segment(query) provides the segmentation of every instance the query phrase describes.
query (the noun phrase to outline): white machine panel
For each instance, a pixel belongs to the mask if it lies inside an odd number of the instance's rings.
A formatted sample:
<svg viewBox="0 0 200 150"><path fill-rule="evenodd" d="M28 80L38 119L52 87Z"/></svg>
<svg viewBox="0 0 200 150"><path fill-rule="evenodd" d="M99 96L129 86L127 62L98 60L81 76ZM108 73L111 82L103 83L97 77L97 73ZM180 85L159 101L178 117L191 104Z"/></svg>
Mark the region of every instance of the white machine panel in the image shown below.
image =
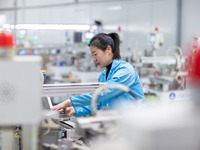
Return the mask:
<svg viewBox="0 0 200 150"><path fill-rule="evenodd" d="M0 125L26 124L30 124L39 122L41 117L41 102L40 98L42 85L40 75L40 68L41 58L36 56L25 56L21 57L17 57L13 60L0 60Z"/></svg>
<svg viewBox="0 0 200 150"><path fill-rule="evenodd" d="M194 101L195 96L194 98L194 92L190 90L177 90L175 91L171 91L162 93L160 97L160 100L163 102L188 102L186 101L191 102L193 99Z"/></svg>

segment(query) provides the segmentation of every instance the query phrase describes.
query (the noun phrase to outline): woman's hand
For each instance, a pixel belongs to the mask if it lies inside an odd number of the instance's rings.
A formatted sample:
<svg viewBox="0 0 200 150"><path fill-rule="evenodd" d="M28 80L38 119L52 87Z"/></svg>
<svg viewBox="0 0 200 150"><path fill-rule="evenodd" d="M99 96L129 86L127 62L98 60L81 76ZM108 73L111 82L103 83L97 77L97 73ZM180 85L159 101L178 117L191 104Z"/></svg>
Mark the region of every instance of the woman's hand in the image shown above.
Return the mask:
<svg viewBox="0 0 200 150"><path fill-rule="evenodd" d="M62 113L65 109L66 111L66 108L72 105L71 101L72 100L68 99L63 102L54 106L53 105L53 110L55 110L62 111Z"/></svg>
<svg viewBox="0 0 200 150"><path fill-rule="evenodd" d="M73 108L75 107L68 107L66 108L64 113L68 115L72 115L76 113L75 109Z"/></svg>

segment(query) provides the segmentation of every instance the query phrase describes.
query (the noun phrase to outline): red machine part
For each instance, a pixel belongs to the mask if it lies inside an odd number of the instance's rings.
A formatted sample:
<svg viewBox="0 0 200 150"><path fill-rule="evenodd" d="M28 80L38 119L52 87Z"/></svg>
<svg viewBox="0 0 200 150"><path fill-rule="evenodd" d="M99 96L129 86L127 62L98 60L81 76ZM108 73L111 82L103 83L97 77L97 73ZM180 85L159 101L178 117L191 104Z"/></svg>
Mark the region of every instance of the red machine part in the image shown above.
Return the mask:
<svg viewBox="0 0 200 150"><path fill-rule="evenodd" d="M200 80L200 48L197 50L196 51L194 55L195 55L194 58L195 56L194 61L192 67L193 72L192 70L192 76L196 79Z"/></svg>
<svg viewBox="0 0 200 150"><path fill-rule="evenodd" d="M0 34L0 47L13 47L14 45L14 39L12 33L11 33L7 31L2 31Z"/></svg>

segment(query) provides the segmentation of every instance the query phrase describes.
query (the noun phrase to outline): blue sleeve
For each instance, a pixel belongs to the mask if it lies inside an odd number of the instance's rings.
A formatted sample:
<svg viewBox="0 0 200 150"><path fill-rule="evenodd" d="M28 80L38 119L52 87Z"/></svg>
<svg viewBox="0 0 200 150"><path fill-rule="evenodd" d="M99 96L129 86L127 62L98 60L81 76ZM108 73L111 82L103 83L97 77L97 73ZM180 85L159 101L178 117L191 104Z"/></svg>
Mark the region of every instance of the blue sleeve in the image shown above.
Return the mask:
<svg viewBox="0 0 200 150"><path fill-rule="evenodd" d="M76 112L76 113L73 115L77 117L80 116L91 115L92 113L92 108L90 104L89 106L75 107L74 108Z"/></svg>
<svg viewBox="0 0 200 150"><path fill-rule="evenodd" d="M134 84L135 80L135 71L134 73L133 68L125 67L121 67L120 69L116 70L111 79L106 82L108 84L115 83L119 83L125 85L129 87ZM93 93L89 93L91 94L86 94L78 96L74 96L70 97L72 104L72 106L76 107L89 105L91 104L91 100L93 95ZM106 89L106 92L100 93L97 99L98 104L99 102L107 100L111 98L116 97L124 92L124 91L121 90L116 88L110 88Z"/></svg>
<svg viewBox="0 0 200 150"><path fill-rule="evenodd" d="M72 105L73 107L86 106L91 104L91 100L92 100L93 93L87 93L89 94L84 94L77 96L71 96L70 99L72 103Z"/></svg>
<svg viewBox="0 0 200 150"><path fill-rule="evenodd" d="M90 105L86 106L78 107L74 107L76 113L73 115L77 117L80 116L91 115L92 113L92 106ZM96 106L99 111L100 107L98 103L97 104Z"/></svg>

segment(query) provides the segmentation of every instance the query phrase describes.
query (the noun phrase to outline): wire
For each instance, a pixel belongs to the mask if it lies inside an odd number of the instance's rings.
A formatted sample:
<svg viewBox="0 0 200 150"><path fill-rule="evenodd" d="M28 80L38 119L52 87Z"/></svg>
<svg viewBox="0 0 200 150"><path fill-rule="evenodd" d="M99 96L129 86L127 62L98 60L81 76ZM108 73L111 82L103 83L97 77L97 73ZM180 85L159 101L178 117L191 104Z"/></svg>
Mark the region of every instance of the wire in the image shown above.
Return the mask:
<svg viewBox="0 0 200 150"><path fill-rule="evenodd" d="M43 136L47 135L50 131L50 125L48 121L46 119L48 127L46 132L45 132L41 135Z"/></svg>
<svg viewBox="0 0 200 150"><path fill-rule="evenodd" d="M107 84L103 85L96 89L94 94L92 98L92 102L91 103L93 111L93 115L96 115L96 110L97 112L96 105L97 97L99 93L104 91L106 88L117 88L129 93L130 94L135 98L137 97L131 92L131 91L128 87L122 84Z"/></svg>
<svg viewBox="0 0 200 150"><path fill-rule="evenodd" d="M181 59L182 57L182 49L180 47L176 46L172 46L168 48L166 52L167 57L169 53L172 49L177 49L179 52Z"/></svg>
<svg viewBox="0 0 200 150"><path fill-rule="evenodd" d="M137 99L137 98L133 92L131 91L127 92L136 99Z"/></svg>

